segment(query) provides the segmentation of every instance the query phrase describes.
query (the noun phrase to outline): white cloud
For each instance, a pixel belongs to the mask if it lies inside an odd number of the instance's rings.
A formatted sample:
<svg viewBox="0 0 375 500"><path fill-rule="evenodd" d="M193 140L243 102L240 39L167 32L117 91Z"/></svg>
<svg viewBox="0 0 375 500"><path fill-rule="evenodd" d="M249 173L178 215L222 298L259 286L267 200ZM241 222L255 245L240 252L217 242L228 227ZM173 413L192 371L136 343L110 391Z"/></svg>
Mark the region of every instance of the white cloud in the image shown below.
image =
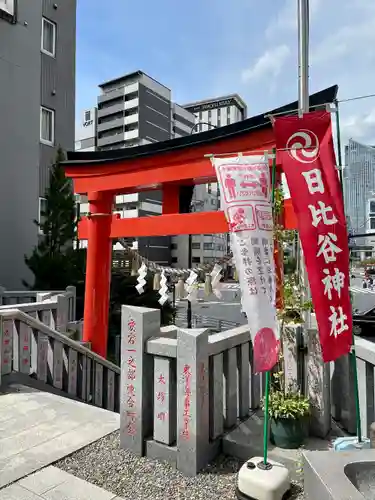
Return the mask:
<svg viewBox="0 0 375 500"><path fill-rule="evenodd" d="M363 56L368 58L371 47L375 42L375 9L367 13L368 15L362 18L361 22L355 22L341 26L337 31L323 39L323 41L314 48L311 55L311 62L318 64L334 61L345 56L354 55L359 58Z"/></svg>
<svg viewBox="0 0 375 500"><path fill-rule="evenodd" d="M374 107L368 111L362 113L351 115L345 116L341 123L341 134L345 143L350 138L357 140L366 144L375 144L375 107Z"/></svg>
<svg viewBox="0 0 375 500"><path fill-rule="evenodd" d="M260 80L266 77L277 77L280 73L286 60L290 54L290 48L286 45L280 45L276 47L268 50L261 55L250 68L243 70L242 75L242 81L247 82L253 80Z"/></svg>
<svg viewBox="0 0 375 500"><path fill-rule="evenodd" d="M297 21L298 15L297 4L297 0L285 0L285 2L281 9L278 12L275 18L271 20L266 30L266 37L269 38L279 37L280 32L295 31L297 28ZM314 18L315 14L318 12L319 8L322 4L322 0L310 0L310 20Z"/></svg>

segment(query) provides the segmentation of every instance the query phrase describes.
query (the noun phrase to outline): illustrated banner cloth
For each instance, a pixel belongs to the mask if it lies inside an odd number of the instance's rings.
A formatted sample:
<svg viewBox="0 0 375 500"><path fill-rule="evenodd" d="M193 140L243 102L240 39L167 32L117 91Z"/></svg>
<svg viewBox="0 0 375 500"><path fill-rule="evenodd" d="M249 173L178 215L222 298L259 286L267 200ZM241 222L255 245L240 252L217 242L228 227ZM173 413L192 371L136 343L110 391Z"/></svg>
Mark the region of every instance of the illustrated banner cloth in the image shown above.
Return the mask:
<svg viewBox="0 0 375 500"><path fill-rule="evenodd" d="M216 172L221 195L222 206L226 216L231 234L232 250L238 274L242 297L242 309L247 315L253 346L253 365L256 373L270 370L278 362L279 336L275 304L275 282L274 241L272 207L270 201L270 176L268 159L257 156L239 156L234 158L213 158L213 162Z"/></svg>
<svg viewBox="0 0 375 500"><path fill-rule="evenodd" d="M276 118L274 124L277 152L277 162L281 164L287 180L295 213L297 218L300 237L303 249L318 326L323 359L327 363L349 352L352 340L352 310L349 292L349 257L348 240L342 195L334 154L330 114L324 110L305 114L302 118L294 116Z"/></svg>

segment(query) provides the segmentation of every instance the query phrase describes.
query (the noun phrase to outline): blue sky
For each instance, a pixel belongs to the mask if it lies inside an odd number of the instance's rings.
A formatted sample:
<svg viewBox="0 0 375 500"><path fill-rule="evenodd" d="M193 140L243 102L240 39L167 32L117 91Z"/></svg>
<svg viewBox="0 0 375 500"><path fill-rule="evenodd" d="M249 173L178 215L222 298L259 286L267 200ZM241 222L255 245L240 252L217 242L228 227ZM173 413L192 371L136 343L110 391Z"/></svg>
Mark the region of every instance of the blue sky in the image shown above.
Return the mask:
<svg viewBox="0 0 375 500"><path fill-rule="evenodd" d="M232 93L239 93L247 102L250 116L297 99L297 59L296 0L191 0L183 2L176 0L106 0L78 0L77 21L77 112L95 104L99 83L139 68L172 89L173 101L181 103ZM339 98L344 99L359 95L375 93L375 0L310 0L311 17L310 86L312 92L336 83L340 85ZM341 104L341 117L344 139L351 137L361 141L375 143L375 98Z"/></svg>

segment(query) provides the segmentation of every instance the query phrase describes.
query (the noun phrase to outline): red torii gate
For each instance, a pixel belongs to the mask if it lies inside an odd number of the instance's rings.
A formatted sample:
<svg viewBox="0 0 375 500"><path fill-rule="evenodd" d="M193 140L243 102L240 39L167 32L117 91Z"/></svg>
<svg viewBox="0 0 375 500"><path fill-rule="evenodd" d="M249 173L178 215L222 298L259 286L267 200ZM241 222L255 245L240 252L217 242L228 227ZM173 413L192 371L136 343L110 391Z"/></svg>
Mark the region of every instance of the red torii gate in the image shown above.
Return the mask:
<svg viewBox="0 0 375 500"><path fill-rule="evenodd" d="M79 225L79 239L88 239L86 274L83 341L91 342L93 351L102 356L106 357L107 347L112 239L123 237L165 236L180 234L224 233L228 231L228 224L222 211L179 214L180 187L217 181L214 169L207 154L234 154L241 152L259 154L274 147L274 137L271 123L267 115L290 112L297 110L297 101L286 106L228 126L172 140L119 150L91 152L70 152L64 164L66 175L73 179L74 193L87 194L90 206L88 217L83 218ZM122 220L112 213L115 195L151 190L161 190L163 194L162 203L162 215ZM337 85L310 96L310 105L315 107L332 102L336 98ZM284 228L296 229L296 222L290 199L284 202Z"/></svg>

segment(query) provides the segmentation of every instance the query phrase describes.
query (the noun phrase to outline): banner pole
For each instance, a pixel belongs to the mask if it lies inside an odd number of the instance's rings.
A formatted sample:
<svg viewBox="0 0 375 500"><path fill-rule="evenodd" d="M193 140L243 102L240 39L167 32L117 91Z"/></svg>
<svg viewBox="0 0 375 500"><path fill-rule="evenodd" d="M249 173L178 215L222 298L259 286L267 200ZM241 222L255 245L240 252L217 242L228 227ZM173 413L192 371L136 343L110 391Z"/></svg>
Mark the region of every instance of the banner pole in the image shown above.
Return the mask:
<svg viewBox="0 0 375 500"><path fill-rule="evenodd" d="M270 371L267 371L265 375L265 389L264 420L264 428L263 451L263 461L265 466L267 465L268 451L269 425L269 403L270 381ZM273 156L272 158L271 197L271 203L274 211L275 192L276 176L276 148L273 148L272 152ZM276 276L275 278L275 284L276 282Z"/></svg>
<svg viewBox="0 0 375 500"><path fill-rule="evenodd" d="M355 404L356 418L356 426L358 442L361 443L362 441L362 432L361 425L360 408L359 393L358 380L358 376L356 360L355 337L353 327L352 330L352 345L351 350L349 355L353 373L354 393ZM339 175L343 196L343 202L345 207L344 192L344 187L342 169L342 162L341 139L339 107L338 100L335 101L336 109L336 125L337 147L337 151L339 166ZM349 277L350 275L350 268L349 270Z"/></svg>

